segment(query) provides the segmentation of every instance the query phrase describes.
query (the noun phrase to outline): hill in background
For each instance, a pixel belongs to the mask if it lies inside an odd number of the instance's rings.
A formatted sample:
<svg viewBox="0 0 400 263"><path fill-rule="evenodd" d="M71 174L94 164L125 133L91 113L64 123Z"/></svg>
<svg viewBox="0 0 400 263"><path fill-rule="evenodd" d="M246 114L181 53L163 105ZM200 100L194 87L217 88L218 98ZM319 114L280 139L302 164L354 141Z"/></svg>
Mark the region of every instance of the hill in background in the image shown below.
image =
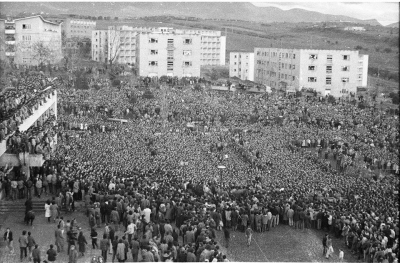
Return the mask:
<svg viewBox="0 0 400 263"><path fill-rule="evenodd" d="M5 15L15 15L24 12L30 13L69 14L106 16L123 18L134 17L159 16L164 15L194 17L202 19L235 20L240 20L267 23L276 22L291 22L295 23L300 22L343 21L352 22L361 24L380 25L378 21L374 20L362 20L345 16L331 15L300 9L283 10L275 7L257 7L250 3L240 2L163 2L130 2L126 3L120 2L23 2L1 2L0 7L1 12Z"/></svg>

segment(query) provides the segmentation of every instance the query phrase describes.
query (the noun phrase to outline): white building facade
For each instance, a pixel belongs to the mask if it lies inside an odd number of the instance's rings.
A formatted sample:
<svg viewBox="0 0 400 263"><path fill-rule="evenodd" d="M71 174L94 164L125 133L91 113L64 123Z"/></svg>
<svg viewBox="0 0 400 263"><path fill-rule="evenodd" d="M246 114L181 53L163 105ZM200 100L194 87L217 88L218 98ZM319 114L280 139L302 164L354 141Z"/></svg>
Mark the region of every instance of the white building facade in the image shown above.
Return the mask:
<svg viewBox="0 0 400 263"><path fill-rule="evenodd" d="M91 44L92 60L105 63L108 63L108 30L94 30L92 31Z"/></svg>
<svg viewBox="0 0 400 263"><path fill-rule="evenodd" d="M254 53L252 52L230 52L229 69L229 77L237 77L243 80L247 80L254 81Z"/></svg>
<svg viewBox="0 0 400 263"><path fill-rule="evenodd" d="M63 20L62 29L65 33L66 38L91 38L92 34L92 31L96 29L96 21L92 20L84 19L71 18L67 18Z"/></svg>
<svg viewBox="0 0 400 263"><path fill-rule="evenodd" d="M263 48L255 48L255 68L254 77L255 81L275 89L289 89L293 88L297 90L306 89L312 89L320 93L324 96L330 94L336 97L348 96L351 93L355 94L358 87L367 87L368 59L368 55L360 55L358 51L342 50L327 50L293 49Z"/></svg>
<svg viewBox="0 0 400 263"><path fill-rule="evenodd" d="M226 61L226 36L222 36L221 31L205 30L194 30L180 29L176 29L174 32L178 34L193 34L197 35L197 34L201 35L201 65L215 65L213 66L221 65L225 65Z"/></svg>
<svg viewBox="0 0 400 263"><path fill-rule="evenodd" d="M6 51L6 55L12 56L14 63L26 65L37 65L41 63L48 64L46 63L54 64L59 62L62 58L61 25L46 20L40 16L35 16L17 19L10 21L5 25L9 28L13 27L16 29L10 29L5 31L7 39L13 40L15 45L15 49L9 49L10 53Z"/></svg>
<svg viewBox="0 0 400 263"><path fill-rule="evenodd" d="M136 46L137 50L136 55L136 64L138 67L138 74L141 76L147 76L152 77L157 76L200 77L201 36L197 34L188 34L162 33L144 33L144 32L137 35Z"/></svg>
<svg viewBox="0 0 400 263"><path fill-rule="evenodd" d="M144 32L151 33L158 33L167 34L172 33L176 35L192 35L196 36L200 34L201 38L200 46L201 56L200 65L225 65L226 37L221 35L221 31L201 30L191 30L175 29L168 27L147 27L111 26L108 28L107 39L107 50L105 51L91 49L96 52L92 55L93 60L100 59L94 54L107 53L108 55L108 60L114 63L129 64L134 64L136 60L136 35ZM92 43L95 43L99 41L96 37L98 37L100 33L93 35L92 33ZM96 44L92 44L92 48L96 48ZM94 30L95 33L101 30ZM97 49L101 45L97 44Z"/></svg>

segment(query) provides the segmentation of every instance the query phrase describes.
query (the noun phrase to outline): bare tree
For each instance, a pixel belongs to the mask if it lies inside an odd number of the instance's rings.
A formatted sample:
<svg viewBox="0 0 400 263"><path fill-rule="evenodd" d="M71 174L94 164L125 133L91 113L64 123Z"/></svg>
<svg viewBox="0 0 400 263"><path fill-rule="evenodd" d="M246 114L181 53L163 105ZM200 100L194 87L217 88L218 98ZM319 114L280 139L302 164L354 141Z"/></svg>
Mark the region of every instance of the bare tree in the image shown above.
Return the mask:
<svg viewBox="0 0 400 263"><path fill-rule="evenodd" d="M121 40L120 42L121 35L121 31L116 28L118 27L111 27L109 28L108 47L108 60L111 67L112 65L117 58L118 57L121 46Z"/></svg>
<svg viewBox="0 0 400 263"><path fill-rule="evenodd" d="M60 56L61 58L61 44L59 40L53 39L48 40L50 41L41 41L41 40L33 42L29 41L21 41L17 46L17 51L24 53L29 53L31 60L37 62L37 64L42 66L47 63L53 63Z"/></svg>

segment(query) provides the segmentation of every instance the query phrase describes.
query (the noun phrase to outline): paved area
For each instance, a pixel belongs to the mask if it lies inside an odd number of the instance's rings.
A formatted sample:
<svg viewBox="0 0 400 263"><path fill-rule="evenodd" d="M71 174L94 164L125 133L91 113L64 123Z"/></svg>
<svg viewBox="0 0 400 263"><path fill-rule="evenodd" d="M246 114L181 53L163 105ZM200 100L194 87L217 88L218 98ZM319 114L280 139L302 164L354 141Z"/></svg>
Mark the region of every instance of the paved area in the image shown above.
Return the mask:
<svg viewBox="0 0 400 263"><path fill-rule="evenodd" d="M344 248L345 256L345 262L353 262L358 261L348 251L344 246L344 241L341 239L333 239L333 242L335 251L333 257L329 259L325 259L322 254L322 239L324 232L309 229L299 230L282 224L266 233L254 233L251 246L247 247L244 233L239 231L231 232L231 238L229 248L225 248L222 232L217 231L217 239L223 252L232 261L255 262L338 262L338 248ZM1 229L1 235L3 235L6 227L10 227L14 233L15 239L14 246L16 254L11 256L6 246L5 242L1 239L0 244L0 262L20 262L18 239L23 230L30 231L38 244L39 244L42 252L42 256L46 255L49 245L55 243L54 232L56 228L56 224L52 222L48 224L43 214L37 213L33 226L26 226L23 221L23 214L9 214ZM98 256L101 254L100 250L93 250L91 247L90 234L87 217L83 214L83 210L71 214L63 213L65 221L76 218L89 244L87 247L85 256L80 258L77 262L90 262L91 256ZM68 262L68 258L65 252L59 254L56 262ZM98 230L99 236L102 236L104 230L103 226ZM118 232L117 235L121 236L122 232ZM23 262L29 262L26 258ZM131 260L129 253L128 260Z"/></svg>

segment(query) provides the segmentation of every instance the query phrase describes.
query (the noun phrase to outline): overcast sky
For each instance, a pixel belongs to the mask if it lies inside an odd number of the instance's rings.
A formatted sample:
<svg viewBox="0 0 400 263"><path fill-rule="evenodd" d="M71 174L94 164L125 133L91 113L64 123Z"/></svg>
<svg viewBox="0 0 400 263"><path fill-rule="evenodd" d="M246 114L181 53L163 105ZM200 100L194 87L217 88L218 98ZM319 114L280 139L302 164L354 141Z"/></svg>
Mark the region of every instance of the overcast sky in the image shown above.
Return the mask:
<svg viewBox="0 0 400 263"><path fill-rule="evenodd" d="M326 14L343 15L360 19L377 19L382 25L386 25L400 21L399 20L399 3L393 2L325 2L327 1L319 2L305 2L301 1L291 2L276 2L268 3L256 0L253 4L257 6L274 6L286 10L294 8L302 8L311 11L315 11Z"/></svg>

